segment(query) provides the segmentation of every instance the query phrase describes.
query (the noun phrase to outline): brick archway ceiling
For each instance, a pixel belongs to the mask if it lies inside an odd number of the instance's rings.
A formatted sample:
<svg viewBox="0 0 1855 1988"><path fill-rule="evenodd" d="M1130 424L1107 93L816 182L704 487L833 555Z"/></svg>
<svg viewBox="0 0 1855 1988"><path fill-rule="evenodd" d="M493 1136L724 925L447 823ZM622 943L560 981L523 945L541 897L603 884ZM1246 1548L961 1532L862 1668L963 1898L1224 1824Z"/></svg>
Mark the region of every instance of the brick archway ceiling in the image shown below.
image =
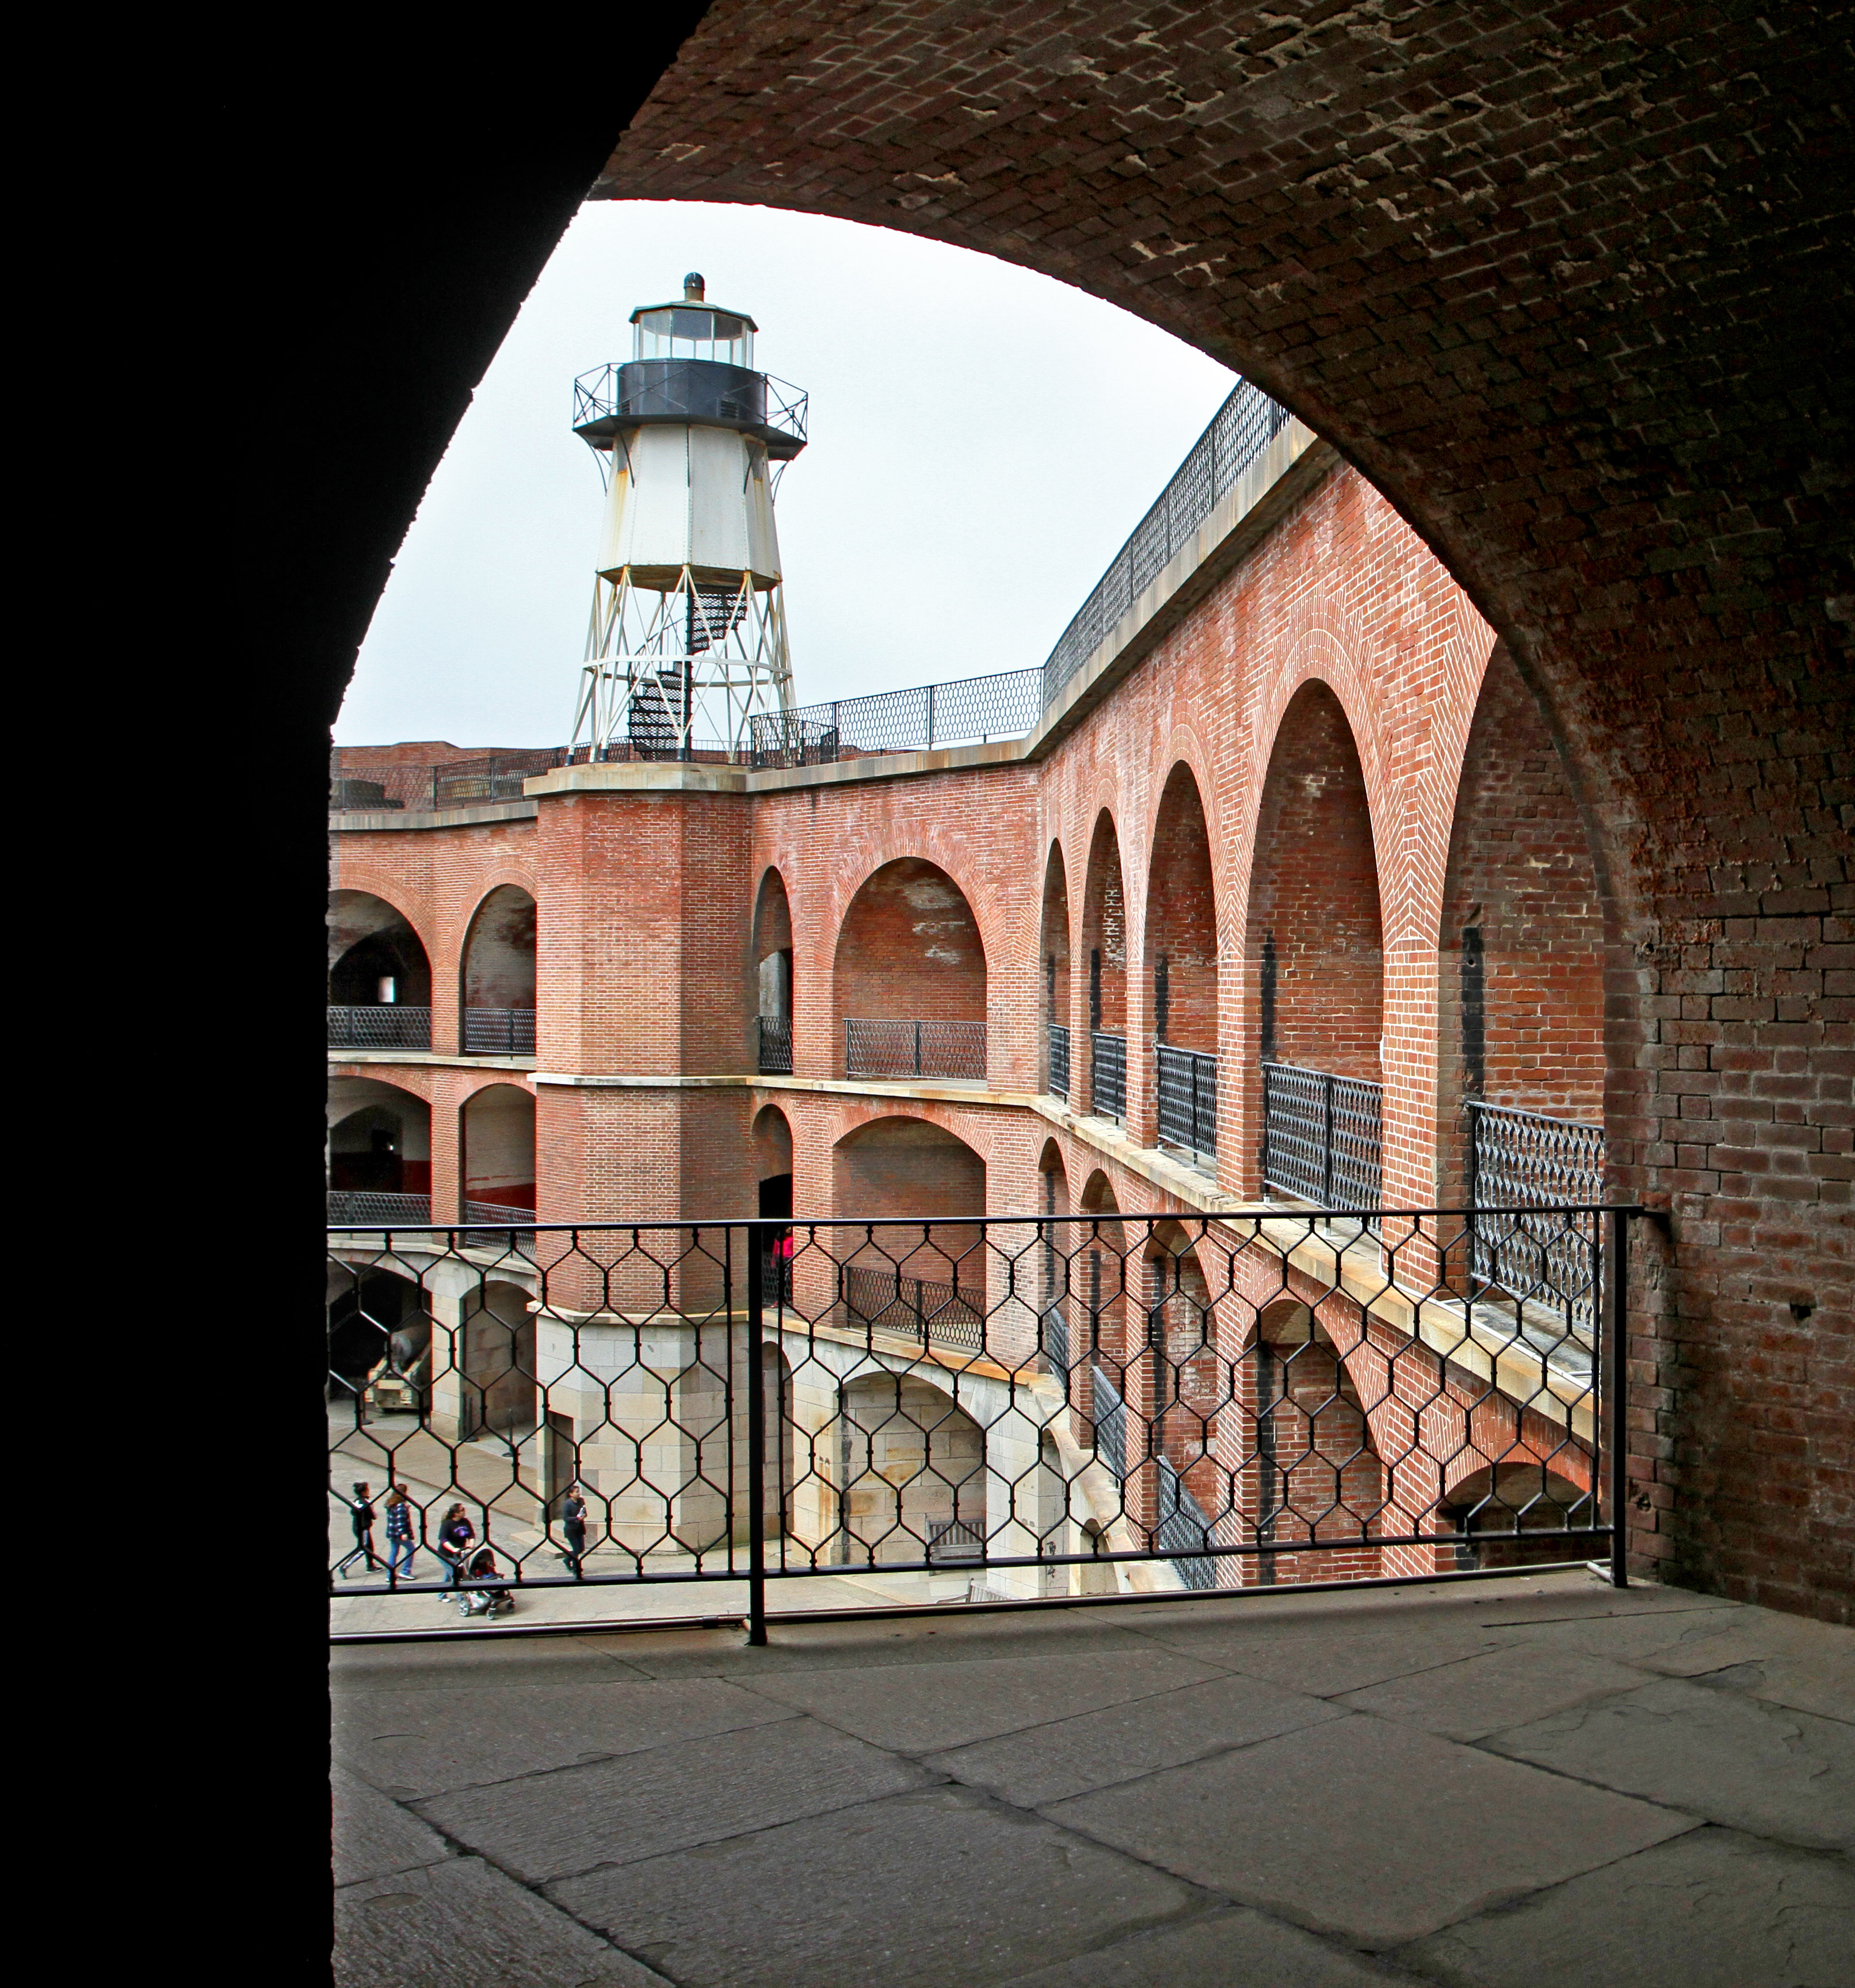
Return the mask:
<svg viewBox="0 0 1855 1988"><path fill-rule="evenodd" d="M595 188L596 196L758 201L915 232L1038 269L1141 314L1258 380L1340 448L1424 535L1511 644L1572 750L1633 938L1692 942L1716 893L1781 894L1808 870L1847 680L1836 621L1835 472L1850 453L1835 347L1850 309L1847 256L1833 250L1850 192L1837 76L1848 75L1843 8L1475 6L1380 1L1305 8L1112 4L971 6L824 0L773 8L718 0L648 100Z"/></svg>

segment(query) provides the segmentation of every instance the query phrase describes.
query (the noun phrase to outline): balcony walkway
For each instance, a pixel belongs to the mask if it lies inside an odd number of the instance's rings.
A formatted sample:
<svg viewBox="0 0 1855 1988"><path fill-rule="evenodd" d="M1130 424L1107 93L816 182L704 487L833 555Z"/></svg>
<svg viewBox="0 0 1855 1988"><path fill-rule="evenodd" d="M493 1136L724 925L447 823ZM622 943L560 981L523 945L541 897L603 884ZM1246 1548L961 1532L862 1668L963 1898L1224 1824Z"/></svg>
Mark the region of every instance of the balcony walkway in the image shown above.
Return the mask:
<svg viewBox="0 0 1855 1988"><path fill-rule="evenodd" d="M344 1648L335 1656L338 1983L389 1988L573 1988L582 1983L912 1988L1365 1988L1367 1983L1630 1983L1632 1988L1827 1988L1847 1980L1855 1804L1855 1632L1666 1588L1613 1591L1582 1572L1389 1590L780 1626L763 1651L726 1629Z"/></svg>

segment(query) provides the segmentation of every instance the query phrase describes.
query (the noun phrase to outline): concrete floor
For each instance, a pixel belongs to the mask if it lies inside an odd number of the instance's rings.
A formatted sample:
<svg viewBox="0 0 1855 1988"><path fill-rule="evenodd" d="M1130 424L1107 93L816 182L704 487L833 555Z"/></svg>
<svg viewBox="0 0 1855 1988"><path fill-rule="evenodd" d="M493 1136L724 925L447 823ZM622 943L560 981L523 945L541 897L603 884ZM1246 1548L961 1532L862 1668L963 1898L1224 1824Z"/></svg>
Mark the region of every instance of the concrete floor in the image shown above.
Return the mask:
<svg viewBox="0 0 1855 1988"><path fill-rule="evenodd" d="M334 1661L338 1982L401 1988L574 1988L594 1983L917 1988L1356 1988L1387 1981L1666 1988L1852 1988L1855 1973L1855 1632L1660 1587L1615 1592L1586 1574L1397 1589L777 1628L766 1650L729 1631L665 1631L341 1649Z"/></svg>

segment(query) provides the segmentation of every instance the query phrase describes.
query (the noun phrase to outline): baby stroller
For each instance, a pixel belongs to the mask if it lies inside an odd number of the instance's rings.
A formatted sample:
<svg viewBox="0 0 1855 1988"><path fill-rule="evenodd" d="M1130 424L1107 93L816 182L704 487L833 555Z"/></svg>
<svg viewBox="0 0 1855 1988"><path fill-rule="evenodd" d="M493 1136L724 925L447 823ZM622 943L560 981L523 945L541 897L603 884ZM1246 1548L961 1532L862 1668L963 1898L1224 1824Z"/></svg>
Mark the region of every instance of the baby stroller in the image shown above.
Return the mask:
<svg viewBox="0 0 1855 1988"><path fill-rule="evenodd" d="M499 1579L499 1570L492 1550L485 1545L471 1558L459 1590L459 1614L465 1617L482 1616L492 1618L513 1612L514 1603L507 1587L494 1584Z"/></svg>

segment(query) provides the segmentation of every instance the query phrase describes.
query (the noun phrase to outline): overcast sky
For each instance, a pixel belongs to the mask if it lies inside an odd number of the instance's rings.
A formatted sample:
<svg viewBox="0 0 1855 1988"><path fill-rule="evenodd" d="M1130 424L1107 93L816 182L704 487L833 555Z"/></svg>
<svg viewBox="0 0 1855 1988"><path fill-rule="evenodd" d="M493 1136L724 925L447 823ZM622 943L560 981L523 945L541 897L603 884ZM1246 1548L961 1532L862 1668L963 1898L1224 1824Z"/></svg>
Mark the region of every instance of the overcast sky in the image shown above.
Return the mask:
<svg viewBox="0 0 1855 1988"><path fill-rule="evenodd" d="M594 457L570 428L574 376L630 352L631 309L679 296L685 270L704 273L710 303L746 311L759 324L756 364L810 392L811 443L785 472L777 503L797 701L801 702L1038 665L1234 382L1225 369L1142 321L1049 279L970 252L855 224L757 208L625 201L583 208L525 305L434 478L371 626L335 735L346 744L443 739L464 746L562 744L570 728L585 634L603 491Z"/></svg>

